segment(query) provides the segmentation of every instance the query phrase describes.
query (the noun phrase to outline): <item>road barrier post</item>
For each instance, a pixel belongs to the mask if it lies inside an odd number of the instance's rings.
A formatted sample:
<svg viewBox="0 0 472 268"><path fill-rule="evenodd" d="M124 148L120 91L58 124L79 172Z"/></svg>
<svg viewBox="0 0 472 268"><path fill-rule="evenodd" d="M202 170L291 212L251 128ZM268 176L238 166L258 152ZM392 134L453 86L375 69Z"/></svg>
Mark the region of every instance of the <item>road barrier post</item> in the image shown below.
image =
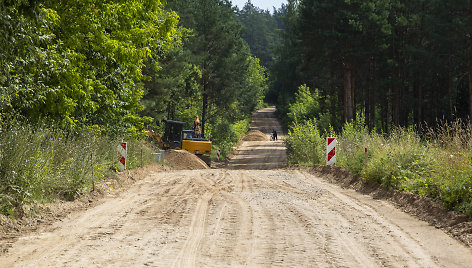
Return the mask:
<svg viewBox="0 0 472 268"><path fill-rule="evenodd" d="M216 154L217 158L217 161L221 160L220 159L221 150L219 148L217 151L217 156Z"/></svg>
<svg viewBox="0 0 472 268"><path fill-rule="evenodd" d="M336 144L337 142L335 137L328 137L327 140L327 146L326 161L326 165L336 165Z"/></svg>
<svg viewBox="0 0 472 268"><path fill-rule="evenodd" d="M118 165L119 171L122 171L126 169L127 148L127 142L123 142L118 145L119 160Z"/></svg>

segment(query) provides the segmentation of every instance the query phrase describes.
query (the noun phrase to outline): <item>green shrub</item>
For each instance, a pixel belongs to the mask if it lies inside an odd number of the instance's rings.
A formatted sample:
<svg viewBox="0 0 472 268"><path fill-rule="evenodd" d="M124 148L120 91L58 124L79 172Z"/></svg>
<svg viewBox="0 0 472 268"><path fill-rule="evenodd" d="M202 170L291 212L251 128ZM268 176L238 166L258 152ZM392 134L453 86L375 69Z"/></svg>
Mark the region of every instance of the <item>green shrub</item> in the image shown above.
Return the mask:
<svg viewBox="0 0 472 268"><path fill-rule="evenodd" d="M416 188L418 180L430 177L434 168L434 158L432 154L421 142L419 138L413 131L400 129L385 139L377 136L378 142L367 142L368 149L371 153L368 160L367 169L362 171L362 176L367 179L375 181L388 187L410 191L414 192L418 192ZM425 182L426 187L431 186ZM379 145L379 139L381 142Z"/></svg>
<svg viewBox="0 0 472 268"><path fill-rule="evenodd" d="M364 167L365 157L365 148L370 137L368 130L365 125L365 119L362 114L358 113L356 117L356 120L351 123L347 123L343 126L342 135L341 137L338 137L337 154L337 162L341 165L348 169L355 174L359 175Z"/></svg>
<svg viewBox="0 0 472 268"><path fill-rule="evenodd" d="M14 214L22 216L23 210L23 205L35 202L46 202L58 198L68 200L72 200L91 190L93 181L100 180L117 167L117 147L120 140L98 135L93 129L82 129L75 132L67 132L51 128L14 125L0 129L0 213L8 215ZM141 150L143 150L143 165L153 161L150 146L138 140L130 140L128 144L128 168L134 168L141 164Z"/></svg>
<svg viewBox="0 0 472 268"><path fill-rule="evenodd" d="M319 164L325 162L325 143L318 130L316 120L310 120L303 124L296 122L290 127L288 135L285 140L287 145L289 165L298 164L304 165L315 164Z"/></svg>
<svg viewBox="0 0 472 268"><path fill-rule="evenodd" d="M215 131L212 131L212 152L211 157L216 160L216 153L217 149L221 149L221 159L224 159L232 150L233 146L235 146L240 139L249 129L250 119L243 119L245 120L240 120L232 124L226 121L219 121L214 127Z"/></svg>
<svg viewBox="0 0 472 268"><path fill-rule="evenodd" d="M289 112L287 115L288 119L292 122L302 122L309 121L313 114L318 114L320 111L320 97L318 89L315 89L313 92L307 85L301 85L295 94L295 99L294 103L290 104L289 108Z"/></svg>
<svg viewBox="0 0 472 268"><path fill-rule="evenodd" d="M426 137L420 137L412 128L406 129L400 128L395 130L388 136L371 133L366 129L362 115L358 114L356 121L344 125L341 135L330 134L336 136L338 141L337 152L337 163L368 181L372 181L391 188L426 196L441 201L446 208L463 212L472 218L472 125L457 121L448 124L444 123L440 129L436 130L429 129ZM300 164L305 165L313 163L312 145L315 144L322 149L317 151L317 159L313 162L323 164L326 147L324 140L320 135L315 121L310 121L302 124L298 123L293 124L286 139L290 164ZM367 163L365 163L365 148L368 148Z"/></svg>

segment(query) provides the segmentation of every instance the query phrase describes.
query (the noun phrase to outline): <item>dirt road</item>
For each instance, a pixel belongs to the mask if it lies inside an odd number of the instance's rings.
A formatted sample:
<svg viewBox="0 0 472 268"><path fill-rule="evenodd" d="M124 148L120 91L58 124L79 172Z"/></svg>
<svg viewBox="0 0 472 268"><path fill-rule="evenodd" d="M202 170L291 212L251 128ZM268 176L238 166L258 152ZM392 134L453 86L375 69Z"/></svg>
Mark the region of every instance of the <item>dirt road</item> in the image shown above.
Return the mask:
<svg viewBox="0 0 472 268"><path fill-rule="evenodd" d="M275 116L275 108L265 108L253 114L251 126L251 130L258 130L266 134L268 140L274 129L277 132L278 140L269 142L265 141L243 141L235 151L235 153L227 169L266 170L284 168L286 165L286 158L285 145L283 140L286 133Z"/></svg>
<svg viewBox="0 0 472 268"><path fill-rule="evenodd" d="M83 212L73 213L44 232L21 238L0 260L0 266L5 267L223 267L230 266L243 267L472 267L472 250L464 246L441 231L398 210L385 201L375 200L368 196L330 184L305 172L272 168L282 166L285 160L282 142L268 142L244 142L227 169L199 170L155 173L138 182L128 190L106 199L103 203ZM271 110L266 108L266 120L276 120L270 116Z"/></svg>

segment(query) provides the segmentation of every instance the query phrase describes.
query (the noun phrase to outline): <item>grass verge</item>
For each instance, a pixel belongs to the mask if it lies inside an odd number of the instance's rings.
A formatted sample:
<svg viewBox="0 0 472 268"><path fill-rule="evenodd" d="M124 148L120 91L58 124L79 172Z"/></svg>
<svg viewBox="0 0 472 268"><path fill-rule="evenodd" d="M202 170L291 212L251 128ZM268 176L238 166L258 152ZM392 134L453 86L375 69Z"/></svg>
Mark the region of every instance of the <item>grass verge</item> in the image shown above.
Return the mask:
<svg viewBox="0 0 472 268"><path fill-rule="evenodd" d="M49 202L56 200L73 200L90 191L94 183L101 180L106 176L115 171L117 166L117 146L122 139L106 137L95 133L93 129L82 129L75 132L66 132L52 128L24 126L18 125L0 128L0 214L19 217L25 213L24 209L25 205ZM128 143L128 160L127 167L131 169L141 165L141 154L143 165L154 161L151 147L144 142L136 139L126 139Z"/></svg>
<svg viewBox="0 0 472 268"><path fill-rule="evenodd" d="M448 209L462 212L472 219L472 124L459 121L451 123L444 123L441 128L434 130L429 128L422 137L412 128L398 128L389 135L382 135L375 133L369 133L361 117L358 121L345 125L342 132L338 135L331 133L330 136L334 135L338 138L337 155L337 163L364 180L378 183L386 187L429 197L439 201ZM311 165L316 164L323 164L325 160L325 139L328 134L320 135L315 120L302 124L295 124L291 126L287 142L289 157L289 164ZM367 148L367 163L366 158L365 148Z"/></svg>

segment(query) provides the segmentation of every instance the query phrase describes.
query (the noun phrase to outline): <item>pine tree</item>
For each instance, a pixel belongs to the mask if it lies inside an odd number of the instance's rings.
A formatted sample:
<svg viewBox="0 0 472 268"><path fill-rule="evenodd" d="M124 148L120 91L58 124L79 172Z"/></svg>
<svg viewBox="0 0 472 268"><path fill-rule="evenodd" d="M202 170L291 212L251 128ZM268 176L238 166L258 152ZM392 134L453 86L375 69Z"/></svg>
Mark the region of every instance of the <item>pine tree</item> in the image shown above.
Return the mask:
<svg viewBox="0 0 472 268"><path fill-rule="evenodd" d="M249 51L242 38L242 26L235 18L233 9L229 1L209 0L194 0L190 1L172 0L168 2L170 8L176 11L181 17L181 21L183 26L193 31L193 34L184 47L191 52L192 61L201 71L200 88L202 95L202 110L201 118L203 135L205 135L205 123L217 115L231 117L231 106L244 88L245 78L247 74Z"/></svg>

